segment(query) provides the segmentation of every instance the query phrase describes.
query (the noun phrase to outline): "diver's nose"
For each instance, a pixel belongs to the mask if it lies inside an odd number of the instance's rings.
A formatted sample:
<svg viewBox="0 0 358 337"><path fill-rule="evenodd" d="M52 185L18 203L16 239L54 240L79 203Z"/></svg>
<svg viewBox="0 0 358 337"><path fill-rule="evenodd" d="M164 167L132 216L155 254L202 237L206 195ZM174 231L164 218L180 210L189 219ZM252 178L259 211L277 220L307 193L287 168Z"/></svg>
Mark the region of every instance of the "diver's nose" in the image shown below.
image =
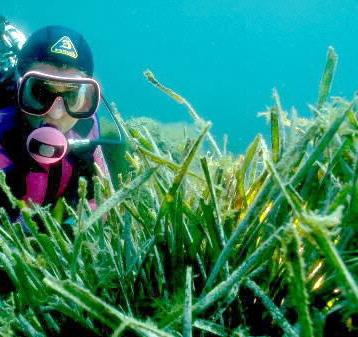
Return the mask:
<svg viewBox="0 0 358 337"><path fill-rule="evenodd" d="M48 111L46 115L52 119L56 120L61 118L67 113L65 108L63 98L59 96L60 97L57 97L51 107Z"/></svg>

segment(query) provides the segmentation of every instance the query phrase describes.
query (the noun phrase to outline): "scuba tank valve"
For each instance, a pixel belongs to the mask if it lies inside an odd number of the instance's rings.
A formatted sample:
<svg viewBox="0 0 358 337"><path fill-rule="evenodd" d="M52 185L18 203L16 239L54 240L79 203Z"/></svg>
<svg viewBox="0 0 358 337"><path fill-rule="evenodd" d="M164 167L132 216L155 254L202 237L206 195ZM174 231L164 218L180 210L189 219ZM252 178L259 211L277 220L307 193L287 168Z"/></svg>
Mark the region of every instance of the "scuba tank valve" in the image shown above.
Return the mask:
<svg viewBox="0 0 358 337"><path fill-rule="evenodd" d="M18 29L13 25L8 22L3 16L0 16L0 82L1 82L13 76L14 71L17 61L17 57L18 53L24 44L26 40L25 34Z"/></svg>

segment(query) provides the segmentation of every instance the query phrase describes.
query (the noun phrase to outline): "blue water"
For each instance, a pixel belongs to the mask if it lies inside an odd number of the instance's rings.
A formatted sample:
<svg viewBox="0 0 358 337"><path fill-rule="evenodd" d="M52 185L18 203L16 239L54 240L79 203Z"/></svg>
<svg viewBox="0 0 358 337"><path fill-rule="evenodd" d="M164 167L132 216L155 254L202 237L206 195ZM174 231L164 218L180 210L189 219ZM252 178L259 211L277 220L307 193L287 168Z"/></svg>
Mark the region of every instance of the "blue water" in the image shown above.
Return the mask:
<svg viewBox="0 0 358 337"><path fill-rule="evenodd" d="M263 119L257 117L257 113L270 105L272 88L277 87L286 110L295 105L301 116L311 116L306 104L315 102L321 73L324 65L328 45L334 46L340 58L332 93L350 98L358 86L358 0L352 0L188 0L118 1L114 0L98 1L49 1L7 0L2 0L1 13L27 33L49 24L63 24L82 32L93 48L95 60L95 76L101 82L105 95L111 100L115 101L124 117L147 116L167 122L190 121L186 110L147 83L142 74L145 69L150 68L164 84L176 90L189 100L202 117L213 122L213 132L220 143L225 132L229 135L229 151L242 152L258 132L268 135L268 127Z"/></svg>

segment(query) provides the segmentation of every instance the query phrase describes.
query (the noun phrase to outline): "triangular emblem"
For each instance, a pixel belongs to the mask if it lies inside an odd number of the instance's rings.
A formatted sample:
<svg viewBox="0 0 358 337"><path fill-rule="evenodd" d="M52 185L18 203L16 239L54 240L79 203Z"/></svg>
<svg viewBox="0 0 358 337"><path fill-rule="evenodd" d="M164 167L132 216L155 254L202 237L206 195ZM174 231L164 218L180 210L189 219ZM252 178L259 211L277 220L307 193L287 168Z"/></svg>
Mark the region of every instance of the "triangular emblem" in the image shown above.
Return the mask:
<svg viewBox="0 0 358 337"><path fill-rule="evenodd" d="M66 36L62 36L51 48L51 53L62 54L76 59L78 56L77 50L76 49L70 38Z"/></svg>

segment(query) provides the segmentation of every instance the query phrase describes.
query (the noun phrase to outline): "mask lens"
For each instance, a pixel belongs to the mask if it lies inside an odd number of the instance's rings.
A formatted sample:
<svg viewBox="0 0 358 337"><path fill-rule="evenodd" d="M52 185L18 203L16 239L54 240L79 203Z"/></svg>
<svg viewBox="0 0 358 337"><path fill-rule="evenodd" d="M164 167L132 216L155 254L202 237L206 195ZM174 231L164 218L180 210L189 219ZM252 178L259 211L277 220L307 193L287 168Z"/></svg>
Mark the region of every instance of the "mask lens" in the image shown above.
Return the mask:
<svg viewBox="0 0 358 337"><path fill-rule="evenodd" d="M62 96L68 113L74 117L79 118L85 118L93 114L97 107L99 99L99 93L97 87L92 83L79 83L77 84L73 84L73 87L66 91Z"/></svg>
<svg viewBox="0 0 358 337"><path fill-rule="evenodd" d="M20 103L23 109L28 112L32 114L39 115L45 114L52 104L54 99L53 95L47 90L47 86L45 85L43 80L34 77L30 77L23 83L21 92Z"/></svg>

